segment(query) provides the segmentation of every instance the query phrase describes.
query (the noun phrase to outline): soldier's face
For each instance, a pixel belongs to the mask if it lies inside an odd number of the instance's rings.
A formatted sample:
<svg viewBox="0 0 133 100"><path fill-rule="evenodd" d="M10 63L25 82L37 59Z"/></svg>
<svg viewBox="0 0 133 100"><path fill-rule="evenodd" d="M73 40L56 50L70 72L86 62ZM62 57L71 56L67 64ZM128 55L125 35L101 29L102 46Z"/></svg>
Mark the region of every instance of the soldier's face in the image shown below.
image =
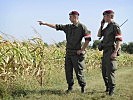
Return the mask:
<svg viewBox="0 0 133 100"><path fill-rule="evenodd" d="M69 18L69 20L73 23L77 22L78 18L78 16L76 15L70 15Z"/></svg>
<svg viewBox="0 0 133 100"><path fill-rule="evenodd" d="M112 17L111 15L104 15L103 17L105 21L106 22L107 22L111 21Z"/></svg>

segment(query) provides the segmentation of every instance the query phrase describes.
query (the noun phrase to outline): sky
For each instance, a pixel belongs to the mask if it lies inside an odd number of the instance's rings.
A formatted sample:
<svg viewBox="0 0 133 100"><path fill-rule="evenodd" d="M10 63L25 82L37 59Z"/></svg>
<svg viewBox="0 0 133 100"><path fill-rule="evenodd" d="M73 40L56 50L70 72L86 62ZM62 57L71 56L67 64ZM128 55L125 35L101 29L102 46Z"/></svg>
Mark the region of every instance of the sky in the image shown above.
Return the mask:
<svg viewBox="0 0 133 100"><path fill-rule="evenodd" d="M0 34L4 33L9 35L4 35L5 38L11 38L24 41L32 38L38 36L35 31L36 30L44 41L46 43L51 44L60 42L64 40L65 40L65 35L63 31L57 31L54 29L50 28L46 26L40 26L36 21L41 20L48 23L57 24L68 24L70 23L69 18L69 13L73 10L77 10L80 14L79 19L81 23L85 24L92 34L92 42L98 39L97 34L97 32L100 26L100 21L101 21L103 17L102 15L103 11L110 9L114 11L115 13L115 17L114 19L120 26L127 18L128 20L121 28L124 43L133 42L133 35L132 31L133 27L132 28L133 18L133 12L132 14L133 8L133 0L0 0Z"/></svg>

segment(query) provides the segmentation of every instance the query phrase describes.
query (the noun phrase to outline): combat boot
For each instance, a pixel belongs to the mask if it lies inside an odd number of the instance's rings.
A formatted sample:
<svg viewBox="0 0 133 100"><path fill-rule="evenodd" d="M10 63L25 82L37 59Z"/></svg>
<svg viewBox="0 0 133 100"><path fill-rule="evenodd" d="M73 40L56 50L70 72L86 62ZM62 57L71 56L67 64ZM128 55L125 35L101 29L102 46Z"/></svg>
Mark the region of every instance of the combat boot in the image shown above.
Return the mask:
<svg viewBox="0 0 133 100"><path fill-rule="evenodd" d="M108 88L107 86L105 92L109 92L110 88L109 90L109 86Z"/></svg>
<svg viewBox="0 0 133 100"><path fill-rule="evenodd" d="M111 88L109 91L109 96L112 96L114 93L114 88Z"/></svg>
<svg viewBox="0 0 133 100"><path fill-rule="evenodd" d="M66 93L70 93L72 90L73 89L72 86L68 86L68 90L67 88Z"/></svg>
<svg viewBox="0 0 133 100"><path fill-rule="evenodd" d="M81 93L85 93L85 87L83 85L81 88Z"/></svg>

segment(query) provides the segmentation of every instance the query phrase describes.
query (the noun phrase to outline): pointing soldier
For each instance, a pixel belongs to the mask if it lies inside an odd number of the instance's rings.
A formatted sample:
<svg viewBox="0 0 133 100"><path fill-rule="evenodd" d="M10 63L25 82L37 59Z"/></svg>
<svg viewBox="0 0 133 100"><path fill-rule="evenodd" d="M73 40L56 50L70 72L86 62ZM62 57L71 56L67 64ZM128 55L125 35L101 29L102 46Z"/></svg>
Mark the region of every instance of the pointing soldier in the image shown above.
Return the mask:
<svg viewBox="0 0 133 100"><path fill-rule="evenodd" d="M77 11L73 11L69 13L69 20L70 20L72 24L68 24L64 25L60 24L51 24L40 21L38 21L40 25L45 25L55 29L58 30L64 31L66 35L66 42L67 40L66 49L65 66L65 70L66 78L68 86L68 88L66 92L69 93L74 88L72 88L74 83L73 74L73 69L75 70L76 76L79 84L81 88L81 92L84 93L84 89L86 85L86 83L84 77L83 70L85 66L84 57L84 53L86 48L91 40L91 35L90 37L91 32L86 28L86 26L79 22L79 13ZM85 38L85 42L82 47L81 44L81 43L83 37Z"/></svg>

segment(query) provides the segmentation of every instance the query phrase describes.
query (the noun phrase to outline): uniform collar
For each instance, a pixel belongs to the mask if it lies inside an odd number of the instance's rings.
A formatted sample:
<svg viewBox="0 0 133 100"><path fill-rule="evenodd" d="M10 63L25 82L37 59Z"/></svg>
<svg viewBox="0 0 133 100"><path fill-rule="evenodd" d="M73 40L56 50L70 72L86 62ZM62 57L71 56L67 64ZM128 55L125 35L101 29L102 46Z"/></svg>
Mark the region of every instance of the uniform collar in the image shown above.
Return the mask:
<svg viewBox="0 0 133 100"><path fill-rule="evenodd" d="M81 22L77 22L77 24L76 25L72 24L74 27L78 27L80 23Z"/></svg>
<svg viewBox="0 0 133 100"><path fill-rule="evenodd" d="M106 26L109 26L113 24L115 22L113 21L111 22Z"/></svg>

